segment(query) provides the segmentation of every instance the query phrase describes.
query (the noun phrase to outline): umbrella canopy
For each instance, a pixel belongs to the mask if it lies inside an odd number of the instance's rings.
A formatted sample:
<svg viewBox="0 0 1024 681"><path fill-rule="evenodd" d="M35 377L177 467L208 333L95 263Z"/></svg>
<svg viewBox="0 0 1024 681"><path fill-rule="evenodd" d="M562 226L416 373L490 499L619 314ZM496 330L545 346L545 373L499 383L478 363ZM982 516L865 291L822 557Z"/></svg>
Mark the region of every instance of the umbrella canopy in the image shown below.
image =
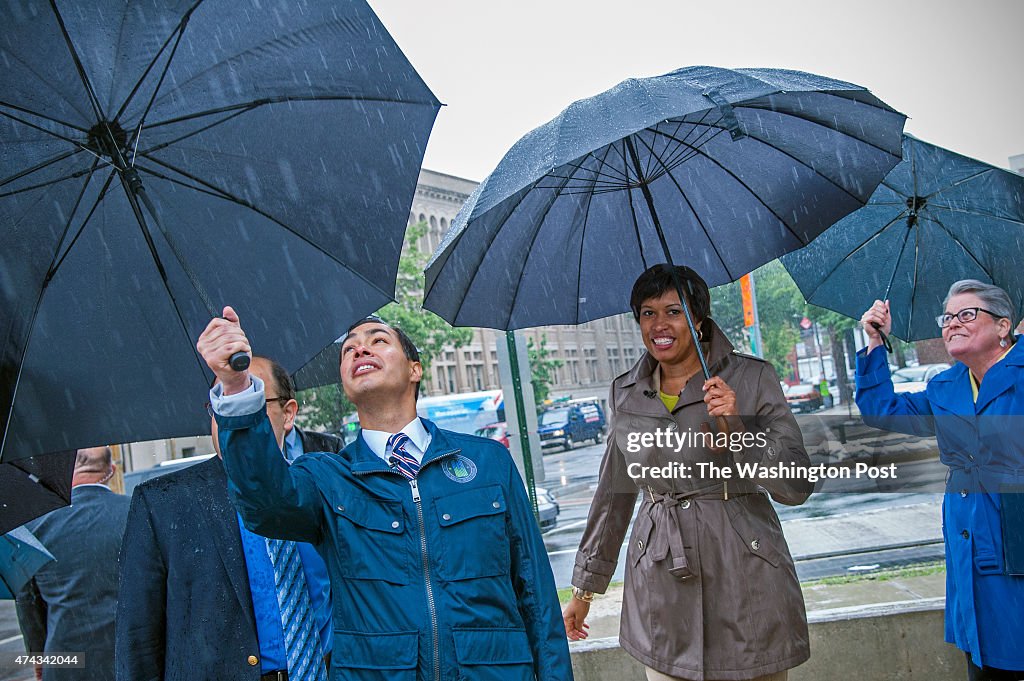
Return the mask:
<svg viewBox="0 0 1024 681"><path fill-rule="evenodd" d="M53 510L70 504L72 481L77 451L70 450L27 458L0 464L0 533L5 533Z"/></svg>
<svg viewBox="0 0 1024 681"><path fill-rule="evenodd" d="M41 567L56 559L27 528L18 527L0 537L0 599L13 599L18 591L28 582Z"/></svg>
<svg viewBox="0 0 1024 681"><path fill-rule="evenodd" d="M1024 239L1024 177L905 135L903 143L903 161L890 172L865 207L844 218L803 249L781 259L808 302L857 318L877 299L891 300L892 334L907 341L938 337L942 334L934 319L942 312L943 301L953 281L970 278L998 285L1008 291L1020 320L1024 295L1024 271L1018 261Z"/></svg>
<svg viewBox="0 0 1024 681"><path fill-rule="evenodd" d="M333 340L348 324L392 299L400 251L423 152L439 104L364 0L199 0L152 2L145 0L14 0L0 6L0 139L6 152L0 158L0 415L4 460L65 448L207 432L208 418L199 406L211 378L194 348L196 337L225 303L236 307L255 348L293 371Z"/></svg>
<svg viewBox="0 0 1024 681"><path fill-rule="evenodd" d="M905 118L859 86L796 71L689 67L658 77L627 80L601 95L573 103L555 119L521 138L464 205L427 269L425 306L455 325L509 329L551 324L578 324L628 310L628 293L636 276L655 263L673 261L693 267L712 286L734 280L767 261L807 243L835 221L864 204L880 180L899 160L900 136Z"/></svg>

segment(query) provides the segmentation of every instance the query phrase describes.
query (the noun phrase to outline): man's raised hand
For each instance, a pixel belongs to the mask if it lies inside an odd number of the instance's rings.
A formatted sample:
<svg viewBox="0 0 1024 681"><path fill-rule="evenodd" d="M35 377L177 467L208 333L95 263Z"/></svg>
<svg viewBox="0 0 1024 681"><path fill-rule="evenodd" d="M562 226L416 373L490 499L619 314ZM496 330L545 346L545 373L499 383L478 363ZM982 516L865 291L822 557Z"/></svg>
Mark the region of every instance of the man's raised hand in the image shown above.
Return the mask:
<svg viewBox="0 0 1024 681"><path fill-rule="evenodd" d="M231 306L226 306L223 311L223 318L216 318L211 321L201 335L197 343L197 349L204 360L220 381L223 387L223 394L228 395L241 392L250 386L251 380L248 371L235 371L230 364L231 356L238 352L251 353L249 342L240 325L238 316Z"/></svg>

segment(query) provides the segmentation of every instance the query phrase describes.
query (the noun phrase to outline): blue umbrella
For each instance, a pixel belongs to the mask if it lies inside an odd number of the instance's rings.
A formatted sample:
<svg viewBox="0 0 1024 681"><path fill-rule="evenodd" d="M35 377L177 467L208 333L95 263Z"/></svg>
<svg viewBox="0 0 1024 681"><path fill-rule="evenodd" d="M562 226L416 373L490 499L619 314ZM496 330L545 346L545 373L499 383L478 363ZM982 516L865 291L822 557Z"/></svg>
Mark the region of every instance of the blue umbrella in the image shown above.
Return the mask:
<svg viewBox="0 0 1024 681"><path fill-rule="evenodd" d="M905 118L859 86L802 72L767 69L731 70L701 66L681 69L659 77L626 80L605 93L571 104L558 117L520 139L465 204L426 270L425 306L455 325L509 329L551 324L576 324L627 311L630 286L642 271L659 262L680 262L693 268L712 286L735 280L763 263L806 244L835 221L863 205L882 178L899 161L900 137Z"/></svg>
<svg viewBox="0 0 1024 681"><path fill-rule="evenodd" d="M407 219L426 142L440 105L364 0L88 0L20 0L0 4L0 232L0 432L3 461L63 449L208 432L209 420L199 403L211 377L195 348L195 338L227 302L239 311L254 346L292 371L304 364L352 322L392 300Z"/></svg>
<svg viewBox="0 0 1024 681"><path fill-rule="evenodd" d="M909 342L942 335L935 321L951 282L969 278L995 284L1008 291L1020 319L1024 294L1024 272L1019 257L1024 239L1024 177L906 135L903 142L903 161L889 173L865 207L841 220L806 247L781 259L807 301L857 319L876 299L891 300L892 334Z"/></svg>
<svg viewBox="0 0 1024 681"><path fill-rule="evenodd" d="M0 599L13 599L18 591L28 582L40 568L55 559L52 555L26 527L18 527L0 537Z"/></svg>

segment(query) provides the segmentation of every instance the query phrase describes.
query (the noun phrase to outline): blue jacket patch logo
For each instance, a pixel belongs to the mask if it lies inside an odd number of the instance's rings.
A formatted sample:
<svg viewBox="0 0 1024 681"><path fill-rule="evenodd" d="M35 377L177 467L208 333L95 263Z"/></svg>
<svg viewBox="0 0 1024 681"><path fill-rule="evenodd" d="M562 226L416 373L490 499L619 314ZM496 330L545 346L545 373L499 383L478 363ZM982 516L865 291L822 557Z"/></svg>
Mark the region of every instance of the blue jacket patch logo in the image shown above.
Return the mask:
<svg viewBox="0 0 1024 681"><path fill-rule="evenodd" d="M459 454L443 461L441 467L445 475L451 480L458 483L468 483L475 479L478 471L476 464L464 455Z"/></svg>

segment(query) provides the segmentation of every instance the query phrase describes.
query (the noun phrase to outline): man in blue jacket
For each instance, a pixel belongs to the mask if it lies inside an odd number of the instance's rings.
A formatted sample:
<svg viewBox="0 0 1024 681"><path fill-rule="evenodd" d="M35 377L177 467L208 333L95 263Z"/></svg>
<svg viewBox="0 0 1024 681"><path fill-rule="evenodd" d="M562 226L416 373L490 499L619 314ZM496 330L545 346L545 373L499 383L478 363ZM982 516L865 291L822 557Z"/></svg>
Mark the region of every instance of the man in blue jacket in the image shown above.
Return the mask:
<svg viewBox="0 0 1024 681"><path fill-rule="evenodd" d="M246 372L234 372L227 363L235 352L251 350L234 311L230 307L202 333L197 348L221 382L211 392L232 498L248 528L269 537L314 543L328 564L335 606L331 678L364 681L455 681L466 677L504 681L568 681L572 672L551 570L522 482L508 452L496 442L440 429L416 415L416 402L422 370L417 351L403 332L371 317L352 327L341 348L340 369L344 392L356 407L363 431L341 454L308 453L289 468L278 454L265 410L263 382Z"/></svg>

